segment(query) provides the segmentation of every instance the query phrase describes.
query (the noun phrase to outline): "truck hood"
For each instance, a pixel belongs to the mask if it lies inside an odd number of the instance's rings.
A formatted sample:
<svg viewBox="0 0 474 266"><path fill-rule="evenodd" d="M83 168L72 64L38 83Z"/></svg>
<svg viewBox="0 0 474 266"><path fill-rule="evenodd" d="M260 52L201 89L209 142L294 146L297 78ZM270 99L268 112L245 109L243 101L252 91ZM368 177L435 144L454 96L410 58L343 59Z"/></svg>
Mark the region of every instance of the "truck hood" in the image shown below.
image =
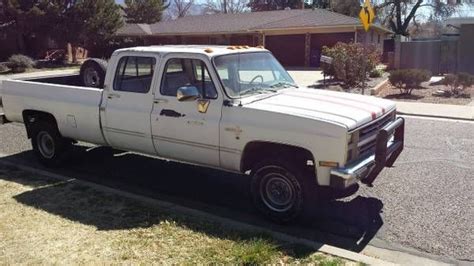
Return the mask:
<svg viewBox="0 0 474 266"><path fill-rule="evenodd" d="M273 95L259 96L254 97L243 105L247 108L280 113L290 115L308 118L316 120L332 122L345 126L350 130L357 128L395 110L396 106L394 102L370 96L366 96L341 92L337 92L325 90L302 88L296 89L288 89L282 90Z"/></svg>

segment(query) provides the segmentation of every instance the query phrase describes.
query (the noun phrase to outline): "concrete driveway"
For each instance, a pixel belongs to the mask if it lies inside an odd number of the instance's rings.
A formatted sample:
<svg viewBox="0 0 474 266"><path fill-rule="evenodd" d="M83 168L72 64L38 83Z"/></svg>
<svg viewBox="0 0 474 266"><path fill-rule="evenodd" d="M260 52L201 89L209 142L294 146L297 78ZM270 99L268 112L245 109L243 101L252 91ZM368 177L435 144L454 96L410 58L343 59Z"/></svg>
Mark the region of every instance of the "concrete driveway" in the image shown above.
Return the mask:
<svg viewBox="0 0 474 266"><path fill-rule="evenodd" d="M294 80L299 86L306 87L316 84L319 81L323 80L324 78L323 72L321 70L309 69L293 69L289 68L291 69L287 69L288 72Z"/></svg>

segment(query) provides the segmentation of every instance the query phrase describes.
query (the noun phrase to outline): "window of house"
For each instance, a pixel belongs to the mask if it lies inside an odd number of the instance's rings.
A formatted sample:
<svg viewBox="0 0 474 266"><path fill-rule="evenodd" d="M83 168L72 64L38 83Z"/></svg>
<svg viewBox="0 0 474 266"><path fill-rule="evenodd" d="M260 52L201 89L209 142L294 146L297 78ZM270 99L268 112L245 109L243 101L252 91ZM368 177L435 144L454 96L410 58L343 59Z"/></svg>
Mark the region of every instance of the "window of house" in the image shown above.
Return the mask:
<svg viewBox="0 0 474 266"><path fill-rule="evenodd" d="M119 61L114 81L114 85L113 89L116 91L120 91L140 93L148 93L150 89L152 81L154 70L156 63L155 58L151 57L142 57L128 56L126 57L122 57Z"/></svg>
<svg viewBox="0 0 474 266"><path fill-rule="evenodd" d="M211 99L217 99L217 91L208 71L207 67L203 61L196 59L171 59L167 62L160 90L161 94L167 96L176 96L179 88L189 86L193 86L197 88L200 93L202 98Z"/></svg>

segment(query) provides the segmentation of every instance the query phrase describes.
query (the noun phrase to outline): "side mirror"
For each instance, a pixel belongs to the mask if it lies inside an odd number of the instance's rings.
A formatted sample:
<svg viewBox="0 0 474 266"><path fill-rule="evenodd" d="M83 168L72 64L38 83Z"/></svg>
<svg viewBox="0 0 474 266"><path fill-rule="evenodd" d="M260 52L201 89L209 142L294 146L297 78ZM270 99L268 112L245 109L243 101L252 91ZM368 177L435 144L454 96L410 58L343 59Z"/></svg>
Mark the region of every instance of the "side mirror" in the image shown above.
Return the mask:
<svg viewBox="0 0 474 266"><path fill-rule="evenodd" d="M177 93L177 100L181 102L188 101L193 101L200 98L200 94L198 88L194 86L185 86L187 87L182 87L178 88Z"/></svg>

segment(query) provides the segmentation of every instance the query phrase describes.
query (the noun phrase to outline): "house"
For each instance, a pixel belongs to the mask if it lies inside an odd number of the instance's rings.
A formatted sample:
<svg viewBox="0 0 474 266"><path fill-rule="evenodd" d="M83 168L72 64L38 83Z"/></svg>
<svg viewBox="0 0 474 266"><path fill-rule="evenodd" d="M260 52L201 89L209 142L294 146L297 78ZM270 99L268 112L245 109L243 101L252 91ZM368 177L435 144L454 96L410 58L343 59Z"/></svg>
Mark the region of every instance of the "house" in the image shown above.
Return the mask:
<svg viewBox="0 0 474 266"><path fill-rule="evenodd" d="M392 32L375 24L367 34L358 19L322 9L299 9L297 10L284 10L260 12L253 12L234 14L218 14L195 16L189 16L169 21L164 21L154 24L127 24L118 31L117 35L124 37L138 37L144 40L146 45L175 44L202 44L225 45L247 45L252 46L263 45L273 53L283 65L294 67L318 67L322 48L324 46L331 46L339 42L365 42L367 37L367 42L377 45L383 50L383 41Z"/></svg>

